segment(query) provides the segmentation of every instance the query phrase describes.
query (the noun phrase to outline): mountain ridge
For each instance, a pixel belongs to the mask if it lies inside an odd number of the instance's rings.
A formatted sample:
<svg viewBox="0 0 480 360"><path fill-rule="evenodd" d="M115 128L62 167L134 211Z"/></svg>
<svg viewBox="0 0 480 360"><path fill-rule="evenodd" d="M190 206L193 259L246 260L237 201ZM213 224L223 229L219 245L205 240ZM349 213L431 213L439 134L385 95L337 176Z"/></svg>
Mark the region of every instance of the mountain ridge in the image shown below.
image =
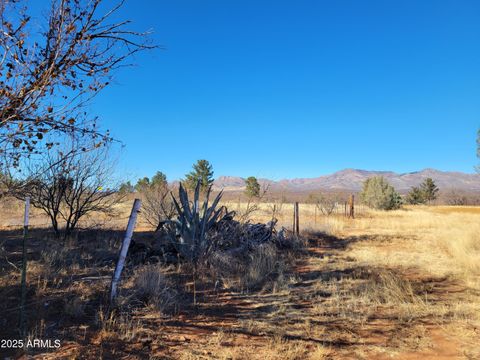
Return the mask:
<svg viewBox="0 0 480 360"><path fill-rule="evenodd" d="M398 173L391 171L379 171L348 168L333 173L311 178L299 178L274 180L259 178L259 183L264 186L268 185L270 190L275 191L311 191L315 190L344 191L357 191L361 190L362 183L368 178L374 176L383 176L399 191L407 191L413 186L418 186L425 178L430 177L434 180L440 189L452 189L468 191L480 191L480 174L471 174L455 171L442 171L431 168L426 168L422 170L418 171L403 173ZM245 178L234 176L219 176L214 183L214 188L218 190L224 189L224 191L242 191L245 187Z"/></svg>

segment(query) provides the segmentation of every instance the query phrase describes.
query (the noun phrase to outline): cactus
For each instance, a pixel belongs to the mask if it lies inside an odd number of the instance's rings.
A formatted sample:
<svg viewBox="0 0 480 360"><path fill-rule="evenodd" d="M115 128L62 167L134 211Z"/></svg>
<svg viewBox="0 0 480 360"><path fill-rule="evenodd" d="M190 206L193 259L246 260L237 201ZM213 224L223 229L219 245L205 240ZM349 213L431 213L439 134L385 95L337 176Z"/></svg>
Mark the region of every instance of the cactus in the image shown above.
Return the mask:
<svg viewBox="0 0 480 360"><path fill-rule="evenodd" d="M199 180L195 188L192 204L189 202L188 195L181 183L179 189L179 201L172 196L174 205L178 214L178 218L168 223L174 226L171 229L173 243L179 254L193 265L193 281L194 303L196 305L196 279L198 264L207 257L214 245L207 232L220 220L219 218L224 210L224 206L217 208L218 204L222 196L222 191L217 195L209 207L209 199L211 192L211 187L207 188L204 201L200 207L200 191L201 183ZM231 214L227 212L226 216Z"/></svg>

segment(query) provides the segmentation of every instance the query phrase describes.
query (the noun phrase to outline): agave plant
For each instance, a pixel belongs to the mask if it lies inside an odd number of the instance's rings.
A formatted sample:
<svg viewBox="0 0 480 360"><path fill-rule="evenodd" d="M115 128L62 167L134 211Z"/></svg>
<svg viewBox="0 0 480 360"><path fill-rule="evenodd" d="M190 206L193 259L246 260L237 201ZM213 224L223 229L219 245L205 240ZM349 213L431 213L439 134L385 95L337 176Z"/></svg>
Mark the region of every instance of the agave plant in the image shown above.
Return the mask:
<svg viewBox="0 0 480 360"><path fill-rule="evenodd" d="M178 215L177 219L171 221L170 224L173 225L172 237L173 243L180 255L193 265L193 282L194 304L196 304L196 281L198 265L207 258L214 245L213 241L209 236L208 231L220 220L220 216L225 210L224 206L217 208L218 204L222 196L222 192L219 192L209 207L209 199L211 192L211 187L207 189L202 205L200 205L200 181L198 181L194 193L192 202L189 201L188 195L184 187L180 184L178 201L172 196L174 205ZM231 215L227 211L226 216Z"/></svg>

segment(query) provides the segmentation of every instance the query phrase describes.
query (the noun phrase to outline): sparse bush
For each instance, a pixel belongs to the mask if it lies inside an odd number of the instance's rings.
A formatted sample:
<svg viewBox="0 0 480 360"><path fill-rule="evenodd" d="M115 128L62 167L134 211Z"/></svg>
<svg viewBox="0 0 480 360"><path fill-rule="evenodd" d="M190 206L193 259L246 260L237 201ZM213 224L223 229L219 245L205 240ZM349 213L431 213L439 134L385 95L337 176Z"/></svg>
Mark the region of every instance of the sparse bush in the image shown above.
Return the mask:
<svg viewBox="0 0 480 360"><path fill-rule="evenodd" d="M264 284L267 279L271 277L278 268L279 255L277 254L277 250L273 244L265 244L255 248L253 252L249 256L249 260L245 265L245 269L240 273L241 277L240 279L242 287L248 289L256 288Z"/></svg>
<svg viewBox="0 0 480 360"><path fill-rule="evenodd" d="M448 205L457 206L463 206L468 205L469 201L469 200L466 194L460 191L455 189L452 189L444 195L445 201Z"/></svg>
<svg viewBox="0 0 480 360"><path fill-rule="evenodd" d="M275 241L276 237L261 243L256 243L256 239L242 239L241 229L237 229L237 240L231 240L228 248L223 250L219 249L212 253L208 261L210 269L214 276L224 287L241 289L246 290L253 290L268 285L271 289L275 291L284 287L285 279L283 276L285 264L292 260L291 253L297 253L300 249L299 244L293 243L294 239L292 239L291 248L284 248L279 242ZM241 224L239 228L247 228L249 225Z"/></svg>
<svg viewBox="0 0 480 360"><path fill-rule="evenodd" d="M339 194L331 193L326 193L322 194L309 194L309 201L314 203L317 208L323 215L330 216L334 211L338 203L342 202L342 198Z"/></svg>
<svg viewBox="0 0 480 360"><path fill-rule="evenodd" d="M176 290L169 285L169 283L163 273L163 269L158 265L148 265L136 270L133 288L137 299L148 304L153 304L160 312L168 312L175 306L177 295Z"/></svg>
<svg viewBox="0 0 480 360"><path fill-rule="evenodd" d="M157 172L151 179L145 178L138 181L135 187L140 194L143 200L142 211L142 215L146 222L152 226L158 231L162 227L164 223L171 220L176 213L175 207L171 197L170 196L170 188L165 175L161 172Z"/></svg>
<svg viewBox="0 0 480 360"><path fill-rule="evenodd" d="M400 208L401 204L401 197L395 190L387 181L384 177L380 176L376 176L368 179L363 183L363 188L360 197L363 203L375 209L386 210L392 210Z"/></svg>

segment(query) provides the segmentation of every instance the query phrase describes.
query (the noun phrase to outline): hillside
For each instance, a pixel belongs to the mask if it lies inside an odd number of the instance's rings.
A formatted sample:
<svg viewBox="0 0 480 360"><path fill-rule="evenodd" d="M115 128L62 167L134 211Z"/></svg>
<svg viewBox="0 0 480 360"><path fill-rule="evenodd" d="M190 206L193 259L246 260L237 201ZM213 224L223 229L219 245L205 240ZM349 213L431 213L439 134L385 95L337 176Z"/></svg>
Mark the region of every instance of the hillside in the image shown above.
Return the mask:
<svg viewBox="0 0 480 360"><path fill-rule="evenodd" d="M303 178L287 179L276 181L265 179L259 179L260 184L269 184L270 189L274 191L300 191L323 190L339 190L356 191L360 190L363 182L368 178L374 176L383 176L399 191L406 191L413 186L418 186L426 177L432 177L440 189L455 189L465 191L480 191L480 174L470 174L459 172L446 172L433 169L425 169L420 171L401 174L389 171L371 171L355 169L345 169L329 175L322 176L314 178ZM239 191L244 189L244 179L240 177L228 176L220 176L214 183L215 189L223 189L226 191Z"/></svg>

